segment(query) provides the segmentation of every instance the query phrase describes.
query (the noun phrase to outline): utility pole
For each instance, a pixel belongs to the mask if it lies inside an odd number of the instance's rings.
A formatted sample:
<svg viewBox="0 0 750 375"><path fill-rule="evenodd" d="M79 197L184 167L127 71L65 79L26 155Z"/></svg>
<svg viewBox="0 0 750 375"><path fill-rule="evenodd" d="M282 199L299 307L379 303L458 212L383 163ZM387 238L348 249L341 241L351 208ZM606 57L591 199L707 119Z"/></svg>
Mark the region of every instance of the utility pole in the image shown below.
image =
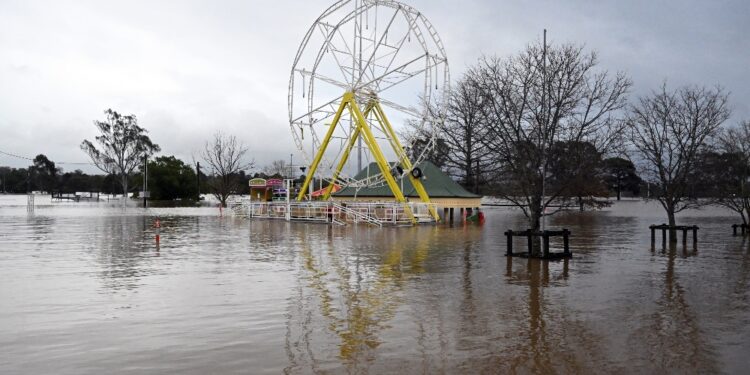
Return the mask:
<svg viewBox="0 0 750 375"><path fill-rule="evenodd" d="M290 171L289 179L292 179L293 181L293 154L290 154L290 163L289 167Z"/></svg>
<svg viewBox="0 0 750 375"><path fill-rule="evenodd" d="M543 50L542 91L543 119L544 122L540 128L540 134L542 142L541 146L542 156L542 189L541 206L542 204L541 223L542 231L544 231L546 226L546 219L545 215L546 207L545 203L546 185L546 170L547 158L545 149L546 147L546 135L548 119L548 107L546 94L547 88L546 61L547 55L547 30L544 28L543 35Z"/></svg>
<svg viewBox="0 0 750 375"><path fill-rule="evenodd" d="M143 184L143 207L146 208L147 206L147 177L148 179L147 170L148 157L146 154L144 157L144 163Z"/></svg>

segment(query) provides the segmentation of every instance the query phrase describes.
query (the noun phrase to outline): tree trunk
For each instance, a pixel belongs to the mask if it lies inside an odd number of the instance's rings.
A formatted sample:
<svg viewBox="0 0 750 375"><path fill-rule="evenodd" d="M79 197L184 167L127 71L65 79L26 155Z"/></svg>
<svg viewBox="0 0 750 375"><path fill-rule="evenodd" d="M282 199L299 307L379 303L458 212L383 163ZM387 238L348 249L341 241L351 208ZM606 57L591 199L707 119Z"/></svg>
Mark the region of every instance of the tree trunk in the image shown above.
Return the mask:
<svg viewBox="0 0 750 375"><path fill-rule="evenodd" d="M617 201L620 201L621 199L621 187L618 183L616 190L617 196Z"/></svg>
<svg viewBox="0 0 750 375"><path fill-rule="evenodd" d="M123 197L122 201L124 205L126 201L127 203L128 195L128 178L127 174L123 173L121 177L121 183L123 190Z"/></svg>
<svg viewBox="0 0 750 375"><path fill-rule="evenodd" d="M529 222L530 229L535 232L540 231L541 229L541 221L542 215L541 198L533 197L529 208L530 213ZM532 255L537 256L541 256L541 248L540 237L533 237Z"/></svg>
<svg viewBox="0 0 750 375"><path fill-rule="evenodd" d="M673 228L676 224L674 205L668 205L667 208L668 221L668 225ZM675 229L671 228L670 228L669 233L669 241L672 242L677 242L677 234Z"/></svg>

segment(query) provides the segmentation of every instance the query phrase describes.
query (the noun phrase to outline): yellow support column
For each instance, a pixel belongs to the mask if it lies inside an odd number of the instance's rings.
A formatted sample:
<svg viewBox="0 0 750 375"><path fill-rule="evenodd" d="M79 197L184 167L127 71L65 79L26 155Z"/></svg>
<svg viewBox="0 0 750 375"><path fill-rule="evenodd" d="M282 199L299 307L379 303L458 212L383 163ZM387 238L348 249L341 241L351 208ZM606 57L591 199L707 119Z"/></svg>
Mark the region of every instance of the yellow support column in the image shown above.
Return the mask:
<svg viewBox="0 0 750 375"><path fill-rule="evenodd" d="M343 99L336 113L328 131L325 136L321 145L317 152L312 164L297 198L298 201L302 201L310 183L312 180L319 164L327 147L343 112L347 105L353 98L353 93L348 92L344 94Z"/></svg>
<svg viewBox="0 0 750 375"><path fill-rule="evenodd" d="M353 147L360 135L361 131L361 125L358 120L355 128L349 138L349 141L343 153L342 157L337 166L334 172L331 182L324 193L323 200L328 200L332 192L337 179L347 161ZM369 104L364 113L364 117L366 118L372 108ZM349 103L350 107L357 103Z"/></svg>
<svg viewBox="0 0 750 375"><path fill-rule="evenodd" d="M412 222L416 224L416 220L414 217L410 207L406 203L406 199L390 172L390 167L383 154L363 115L353 99L349 108L353 113L353 114L361 129L363 134L363 138L374 157L385 180L392 192L393 192L397 202L404 203L404 209Z"/></svg>
<svg viewBox="0 0 750 375"><path fill-rule="evenodd" d="M430 203L430 198L419 178L415 178L411 173L413 166L407 155L405 154L404 150L379 103L375 102L372 107L376 117L383 127L385 132L386 132L393 148L397 155L399 156L401 164L409 171L408 177L421 199L423 203L428 204L428 209L433 219L439 222L440 220L438 213Z"/></svg>

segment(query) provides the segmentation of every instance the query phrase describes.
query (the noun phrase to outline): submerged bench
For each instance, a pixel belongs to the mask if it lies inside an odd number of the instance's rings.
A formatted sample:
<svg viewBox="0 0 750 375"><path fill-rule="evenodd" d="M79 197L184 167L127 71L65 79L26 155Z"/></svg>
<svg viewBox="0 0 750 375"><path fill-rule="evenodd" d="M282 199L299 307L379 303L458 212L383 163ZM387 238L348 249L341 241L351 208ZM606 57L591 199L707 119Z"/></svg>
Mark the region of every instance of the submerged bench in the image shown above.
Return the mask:
<svg viewBox="0 0 750 375"><path fill-rule="evenodd" d="M507 243L506 256L536 257L543 259L559 259L572 257L569 247L569 237L571 232L567 229L556 231L544 230L546 231L533 231L529 229L524 231L517 231L509 230L504 233L507 238ZM513 253L513 237L526 237L528 248L526 253ZM563 252L550 252L550 237L558 237L563 236ZM533 238L541 236L543 240L542 253L541 257L533 255Z"/></svg>
<svg viewBox="0 0 750 375"><path fill-rule="evenodd" d="M749 232L750 230L750 225L746 224L734 224L732 225L733 231L733 235L737 236L737 228L740 228L741 230L741 234L744 236L748 230Z"/></svg>
<svg viewBox="0 0 750 375"><path fill-rule="evenodd" d="M693 236L693 245L697 247L697 232L699 227L694 225L692 226L686 226L678 225L672 226L666 224L654 225L649 226L651 233L651 246L654 247L655 243L655 230L662 230L662 242L664 247L666 244L667 231L682 231L683 235L683 244L686 245L687 241L687 232L692 230ZM676 242L676 237L673 241Z"/></svg>

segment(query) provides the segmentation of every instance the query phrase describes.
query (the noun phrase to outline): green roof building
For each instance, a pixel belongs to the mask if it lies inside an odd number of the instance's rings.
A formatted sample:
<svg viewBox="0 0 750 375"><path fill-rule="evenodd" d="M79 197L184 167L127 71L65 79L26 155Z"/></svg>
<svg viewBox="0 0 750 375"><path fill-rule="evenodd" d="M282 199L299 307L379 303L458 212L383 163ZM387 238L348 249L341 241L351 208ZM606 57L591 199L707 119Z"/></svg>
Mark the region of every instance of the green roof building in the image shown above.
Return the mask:
<svg viewBox="0 0 750 375"><path fill-rule="evenodd" d="M431 162L427 161L417 164L422 172L422 183L430 198L430 201L440 207L447 208L471 208L480 206L482 197L466 190ZM335 200L352 200L368 202L380 202L396 200L387 184L381 186L360 188L346 187L331 196ZM419 197L408 177L395 179L402 189L403 194L411 201L419 201ZM361 180L381 174L377 164L373 162L356 175L354 179ZM391 167L395 167L396 163L391 163Z"/></svg>

